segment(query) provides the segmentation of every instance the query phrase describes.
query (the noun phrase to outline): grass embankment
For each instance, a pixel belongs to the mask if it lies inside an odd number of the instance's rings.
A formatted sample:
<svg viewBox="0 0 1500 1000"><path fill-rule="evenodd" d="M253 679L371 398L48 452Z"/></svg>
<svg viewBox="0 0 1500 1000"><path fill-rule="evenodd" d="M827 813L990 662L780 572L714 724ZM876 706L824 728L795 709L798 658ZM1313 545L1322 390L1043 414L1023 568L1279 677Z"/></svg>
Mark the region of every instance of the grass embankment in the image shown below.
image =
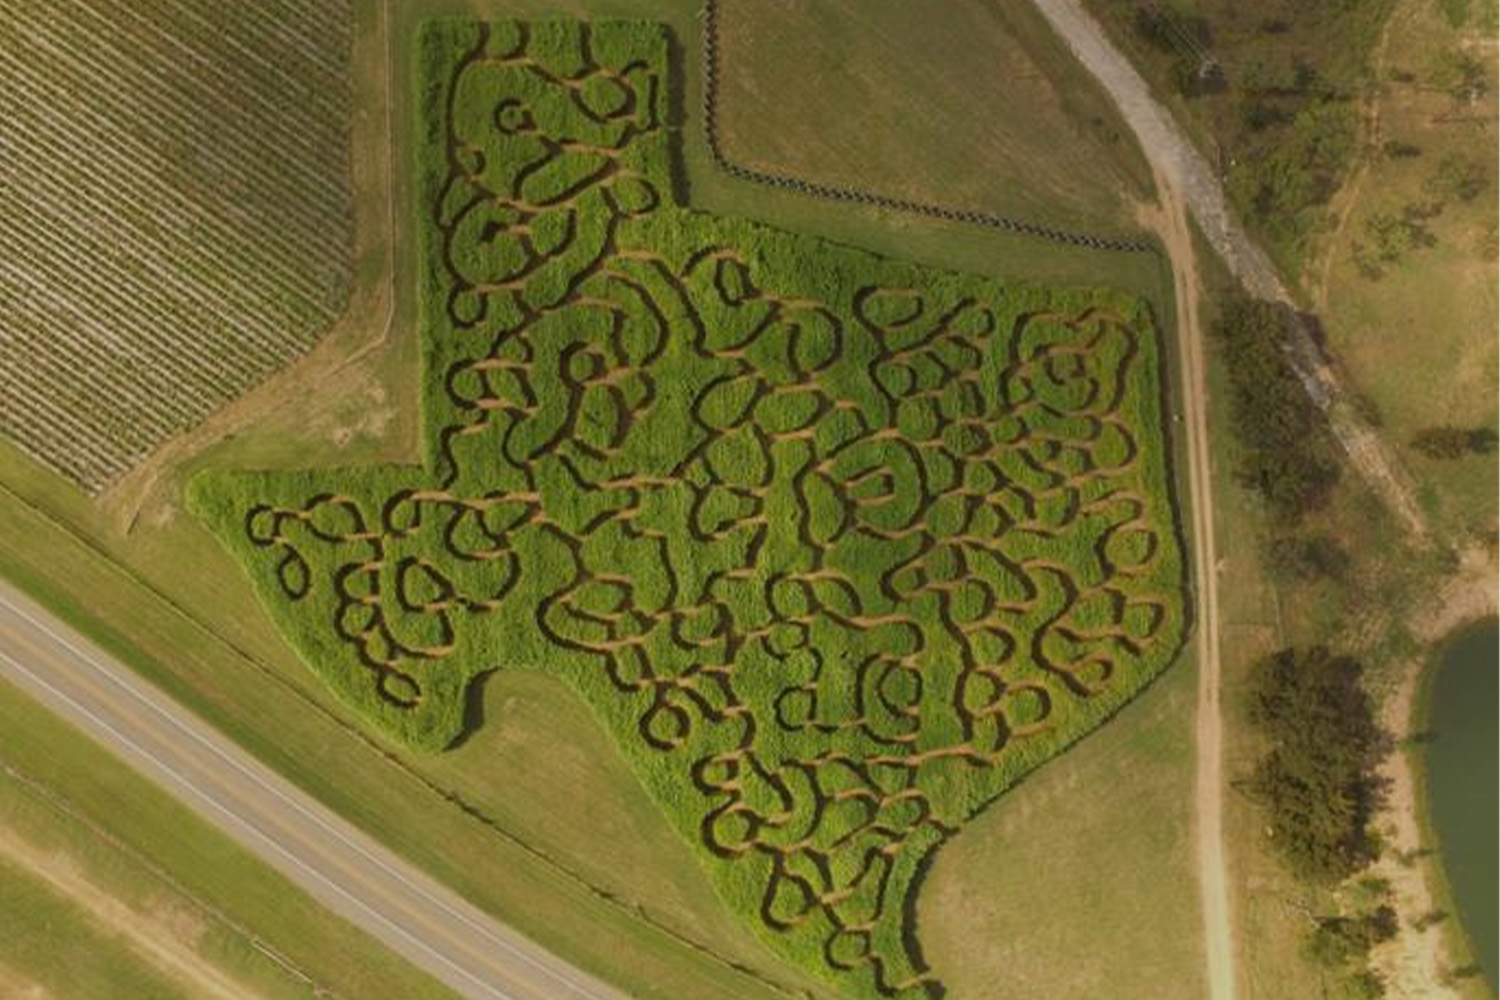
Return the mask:
<svg viewBox="0 0 1500 1000"><path fill-rule="evenodd" d="M294 780L490 910L567 956L643 996L778 997L783 985L820 991L751 943L727 920L686 849L637 787L609 741L590 724L588 709L560 683L535 675L499 675L486 684L479 712L489 722L461 747L434 760L362 738L354 716L320 689L278 638L231 563L206 532L177 509L176 483L202 464L267 467L397 460L415 458L415 339L409 279L398 279L395 335L383 342L385 302L368 289L331 364L298 382L275 380L236 412L233 436L183 464L153 469L148 481L96 508L24 459L0 449L1 478L17 494L0 494L0 561L6 574L20 580ZM700 61L696 2L677 2L659 12L674 26L687 87L681 135L694 202L946 267L1034 280L1111 283L1147 294L1164 314L1160 263L1148 257L1089 254L947 224L824 204L724 178L708 166L696 117ZM395 5L393 67L403 75L418 20L431 13L638 15L633 2L429 2ZM356 182L362 234L384 229L383 124L375 101L355 120ZM363 2L357 8L355 65L361 92L375 94L386 63L378 6ZM396 182L400 192L410 183L403 163L417 124L406 86L397 78ZM385 282L378 247L361 254L358 272L365 282ZM393 215L399 234L417 214L404 192ZM400 261L416 241L398 238L398 275L416 274L414 261ZM876 126L898 141L904 123L883 118ZM1025 167L1041 174L1060 167L1051 159ZM1069 770L1072 754L1053 763L1052 774ZM571 733L565 753L554 736L560 727ZM741 60L729 70L765 74Z"/></svg>
<svg viewBox="0 0 1500 1000"><path fill-rule="evenodd" d="M917 917L925 950L954 1000L1041 997L1082 1000L1106 995L1117 1000L1143 1000L1203 994L1202 922L1192 840L1196 669L1181 662L1097 733L1008 792L996 805L975 819L939 852L918 896Z"/></svg>
<svg viewBox="0 0 1500 1000"><path fill-rule="evenodd" d="M240 995L270 1000L314 997L320 988L342 997L393 995L423 1000L448 1000L452 993L280 877L159 789L8 684L0 683L0 850L0 966L65 997L172 997Z"/></svg>
<svg viewBox="0 0 1500 1000"><path fill-rule="evenodd" d="M186 1000L192 995L187 987L158 971L115 936L93 922L44 883L0 858L0 990L10 997L65 996L73 1000L103 1000L127 996L144 1000Z"/></svg>
<svg viewBox="0 0 1500 1000"><path fill-rule="evenodd" d="M912 879L932 847L1022 775L1106 719L1176 656L1182 636L1182 571L1166 480L1155 333L1144 302L1119 293L1009 285L916 268L810 239L673 207L666 37L654 24L553 22L433 23L422 34L422 203L434 206L422 269L425 466L199 476L189 499L243 562L283 631L325 681L373 721L412 744L436 750L463 734L471 679L499 668L538 670L561 678L591 704L732 909L795 963L867 995L920 992L927 973L905 915Z"/></svg>

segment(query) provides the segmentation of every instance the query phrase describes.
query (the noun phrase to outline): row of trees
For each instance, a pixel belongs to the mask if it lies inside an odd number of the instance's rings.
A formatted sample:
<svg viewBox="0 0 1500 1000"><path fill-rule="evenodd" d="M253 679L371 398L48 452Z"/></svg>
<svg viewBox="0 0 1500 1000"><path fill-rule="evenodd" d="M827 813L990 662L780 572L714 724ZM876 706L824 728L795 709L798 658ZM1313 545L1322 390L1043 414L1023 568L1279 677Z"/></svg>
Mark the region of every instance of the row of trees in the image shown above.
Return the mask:
<svg viewBox="0 0 1500 1000"><path fill-rule="evenodd" d="M1266 805L1278 849L1297 876L1319 885L1332 885L1358 872L1377 856L1378 843L1368 826L1383 789L1375 769L1392 744L1377 724L1372 703L1361 682L1363 669L1358 660L1317 647L1283 649L1264 660L1256 670L1250 694L1250 716L1269 740L1270 748L1257 767L1250 783L1256 797Z"/></svg>
<svg viewBox="0 0 1500 1000"><path fill-rule="evenodd" d="M1370 823L1384 790L1376 768L1392 744L1376 721L1373 705L1363 686L1361 662L1317 646L1281 650L1260 662L1251 680L1249 714L1270 745L1248 781L1249 790L1267 811L1274 845L1294 874L1312 885L1331 888L1345 882L1375 859L1381 847ZM1340 1000L1374 1000L1385 994L1384 981L1368 967L1368 954L1375 945L1394 937L1400 928L1396 912L1382 901L1347 912L1318 917L1302 947L1309 958L1336 975L1331 984ZM1377 885L1377 899L1389 888L1380 879L1362 880Z"/></svg>
<svg viewBox="0 0 1500 1000"><path fill-rule="evenodd" d="M1290 308L1279 304L1244 299L1230 302L1215 329L1225 359L1229 380L1229 413L1241 455L1236 474L1244 484L1262 496L1279 521L1293 521L1324 503L1339 474L1321 413L1299 381L1287 353L1298 317Z"/></svg>

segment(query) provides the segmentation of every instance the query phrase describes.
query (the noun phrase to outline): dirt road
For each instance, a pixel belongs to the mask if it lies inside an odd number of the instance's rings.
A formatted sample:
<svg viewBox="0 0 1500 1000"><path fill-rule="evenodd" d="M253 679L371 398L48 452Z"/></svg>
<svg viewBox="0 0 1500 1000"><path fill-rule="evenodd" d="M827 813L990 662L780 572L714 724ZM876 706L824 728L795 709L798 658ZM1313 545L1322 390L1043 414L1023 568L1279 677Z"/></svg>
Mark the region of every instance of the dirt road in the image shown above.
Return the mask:
<svg viewBox="0 0 1500 1000"><path fill-rule="evenodd" d="M0 673L151 779L323 903L470 1000L625 1000L625 995L570 966L470 904L370 838L275 773L9 586L0 582Z"/></svg>
<svg viewBox="0 0 1500 1000"><path fill-rule="evenodd" d="M1199 310L1199 277L1186 207L1179 193L1159 175L1156 182L1163 198L1161 210L1146 213L1170 254L1177 311L1178 350L1181 361L1184 421L1188 458L1194 584L1196 589L1196 655L1199 671L1196 726L1195 833L1210 1000L1232 1000L1235 995L1234 942L1229 907L1222 821L1224 784L1220 700L1221 682L1216 550L1213 521L1214 503L1208 442L1206 370Z"/></svg>
<svg viewBox="0 0 1500 1000"><path fill-rule="evenodd" d="M1183 201L1208 241L1246 291L1255 298L1295 305L1295 301L1270 259L1232 215L1219 176L1163 106L1154 99L1146 83L1077 0L1034 0L1035 4L1074 53L1108 93L1139 140L1163 191L1170 189ZM1353 466L1415 537L1424 539L1429 533L1412 487L1385 444L1348 401L1306 323L1299 323L1288 349L1292 367L1310 397L1325 412L1331 431Z"/></svg>

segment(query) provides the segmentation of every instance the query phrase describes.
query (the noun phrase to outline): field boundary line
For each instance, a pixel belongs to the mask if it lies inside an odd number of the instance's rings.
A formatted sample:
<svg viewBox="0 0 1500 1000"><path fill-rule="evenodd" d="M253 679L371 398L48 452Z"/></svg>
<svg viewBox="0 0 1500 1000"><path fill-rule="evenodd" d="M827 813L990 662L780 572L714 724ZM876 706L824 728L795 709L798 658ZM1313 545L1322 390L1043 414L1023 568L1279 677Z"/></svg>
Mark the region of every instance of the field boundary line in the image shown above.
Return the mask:
<svg viewBox="0 0 1500 1000"><path fill-rule="evenodd" d="M122 575L200 633L295 696L389 766L461 812L492 835L510 844L592 897L717 964L754 981L782 996L799 999L809 995L719 952L655 917L639 902L596 884L543 849L508 829L461 794L444 787L418 771L340 717L297 684L209 625L151 582L142 577L81 532L0 481L0 492L67 534L118 574ZM51 608L41 596L22 590L149 680L150 676L135 665L141 659L152 659L113 627L76 618L64 609ZM272 770L306 792L302 785L269 763ZM263 758L234 741L259 761ZM384 840L364 830L381 844ZM207 715L205 721L218 728Z"/></svg>
<svg viewBox="0 0 1500 1000"><path fill-rule="evenodd" d="M803 194L820 200L859 204L947 221L965 223L1081 248L1126 253L1157 253L1158 248L1152 241L1066 230L1007 216L900 198L864 189L826 184L782 172L758 170L736 162L725 152L719 132L719 85L720 51L718 20L719 0L706 0L699 16L703 23L703 130L711 161L719 170L737 179Z"/></svg>

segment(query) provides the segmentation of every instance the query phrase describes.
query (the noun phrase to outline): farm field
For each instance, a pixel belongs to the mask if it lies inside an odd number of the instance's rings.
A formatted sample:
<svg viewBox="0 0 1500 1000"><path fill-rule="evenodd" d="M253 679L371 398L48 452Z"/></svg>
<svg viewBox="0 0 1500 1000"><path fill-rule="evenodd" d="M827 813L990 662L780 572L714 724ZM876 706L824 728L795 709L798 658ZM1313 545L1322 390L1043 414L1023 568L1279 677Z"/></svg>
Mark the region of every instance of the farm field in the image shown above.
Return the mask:
<svg viewBox="0 0 1500 1000"><path fill-rule="evenodd" d="M928 851L1021 775L1098 724L1176 657L1183 632L1180 563L1161 438L1155 332L1143 301L1113 292L1057 292L929 272L810 240L672 207L665 35L642 24L438 23L422 34L422 90L435 113L424 135L421 195L436 213L422 234L424 467L199 476L190 503L241 557L283 631L343 698L404 741L437 749L464 735L470 681L507 664L558 675L590 703L680 833L697 847L721 896L780 953L867 996L916 994L930 979L903 912L910 884Z"/></svg>
<svg viewBox="0 0 1500 1000"><path fill-rule="evenodd" d="M344 309L349 297L351 248L349 10L346 0L290 0L274 7L238 2L95 4L80 0L6 0L0 8L0 143L8 150L0 169L0 375L7 387L0 432L86 490L98 493L168 439L188 429L309 348Z"/></svg>
<svg viewBox="0 0 1500 1000"><path fill-rule="evenodd" d="M433 757L363 737L357 716L311 680L304 665L283 645L221 547L179 508L178 485L198 468L327 466L416 459L416 343L407 278L394 282L396 323L389 337L381 334L387 300L377 297L348 326L349 361L301 365L246 397L232 423L219 420L205 450L178 451L154 478L93 506L24 456L0 444L0 521L0 572L21 579L259 755L475 900L552 948L643 996L778 997L788 989L829 995L748 939L726 916L683 841L634 782L627 766L581 700L557 680L538 674L510 673L487 678L474 714L486 720L459 748ZM725 177L710 165L696 120L701 60L696 1L661 6L676 34L686 86L680 139L693 204L716 213L746 216L943 268L1035 281L1112 285L1149 297L1159 316L1170 317L1171 303L1155 256L1093 254L958 224L814 200ZM393 66L408 65L418 22L427 14L638 14L635 3L426 0L392 7ZM363 234L383 232L385 207L379 101L363 101L355 118L356 194ZM420 130L408 86L396 80L396 271L414 276L416 262L399 260L415 242L400 231L417 217L403 160ZM379 4L355 2L355 72L361 94L381 88L384 43ZM379 247L360 264L361 281L385 284ZM551 735L562 718L576 735L562 754ZM982 868L1004 864L1004 857L969 851L966 863ZM630 845L627 863L612 864L600 844ZM1054 775L1074 768L1069 753L1048 765ZM904 123L879 122L889 145ZM571 806L561 818L554 806L561 788ZM764 73L742 59L735 70ZM570 821L587 810L589 824Z"/></svg>
<svg viewBox="0 0 1500 1000"><path fill-rule="evenodd" d="M737 164L829 184L1114 236L1139 233L1132 203L1150 200L1152 187L1148 167L1108 100L1079 70L1028 4L955 3L935 17L930 8L897 0L795 0L767 5L725 0L718 4L719 124L725 155ZM808 67L839 65L838 73L808 76ZM862 108L878 108L881 121L874 124Z"/></svg>
<svg viewBox="0 0 1500 1000"><path fill-rule="evenodd" d="M23 998L29 995L7 979L48 991L40 995L81 1000L211 998L262 1000L310 1000L320 988L342 997L392 993L415 1000L452 1000L453 995L267 869L156 787L7 684L0 682L0 723L7 737L0 753L0 970L0 995Z"/></svg>

